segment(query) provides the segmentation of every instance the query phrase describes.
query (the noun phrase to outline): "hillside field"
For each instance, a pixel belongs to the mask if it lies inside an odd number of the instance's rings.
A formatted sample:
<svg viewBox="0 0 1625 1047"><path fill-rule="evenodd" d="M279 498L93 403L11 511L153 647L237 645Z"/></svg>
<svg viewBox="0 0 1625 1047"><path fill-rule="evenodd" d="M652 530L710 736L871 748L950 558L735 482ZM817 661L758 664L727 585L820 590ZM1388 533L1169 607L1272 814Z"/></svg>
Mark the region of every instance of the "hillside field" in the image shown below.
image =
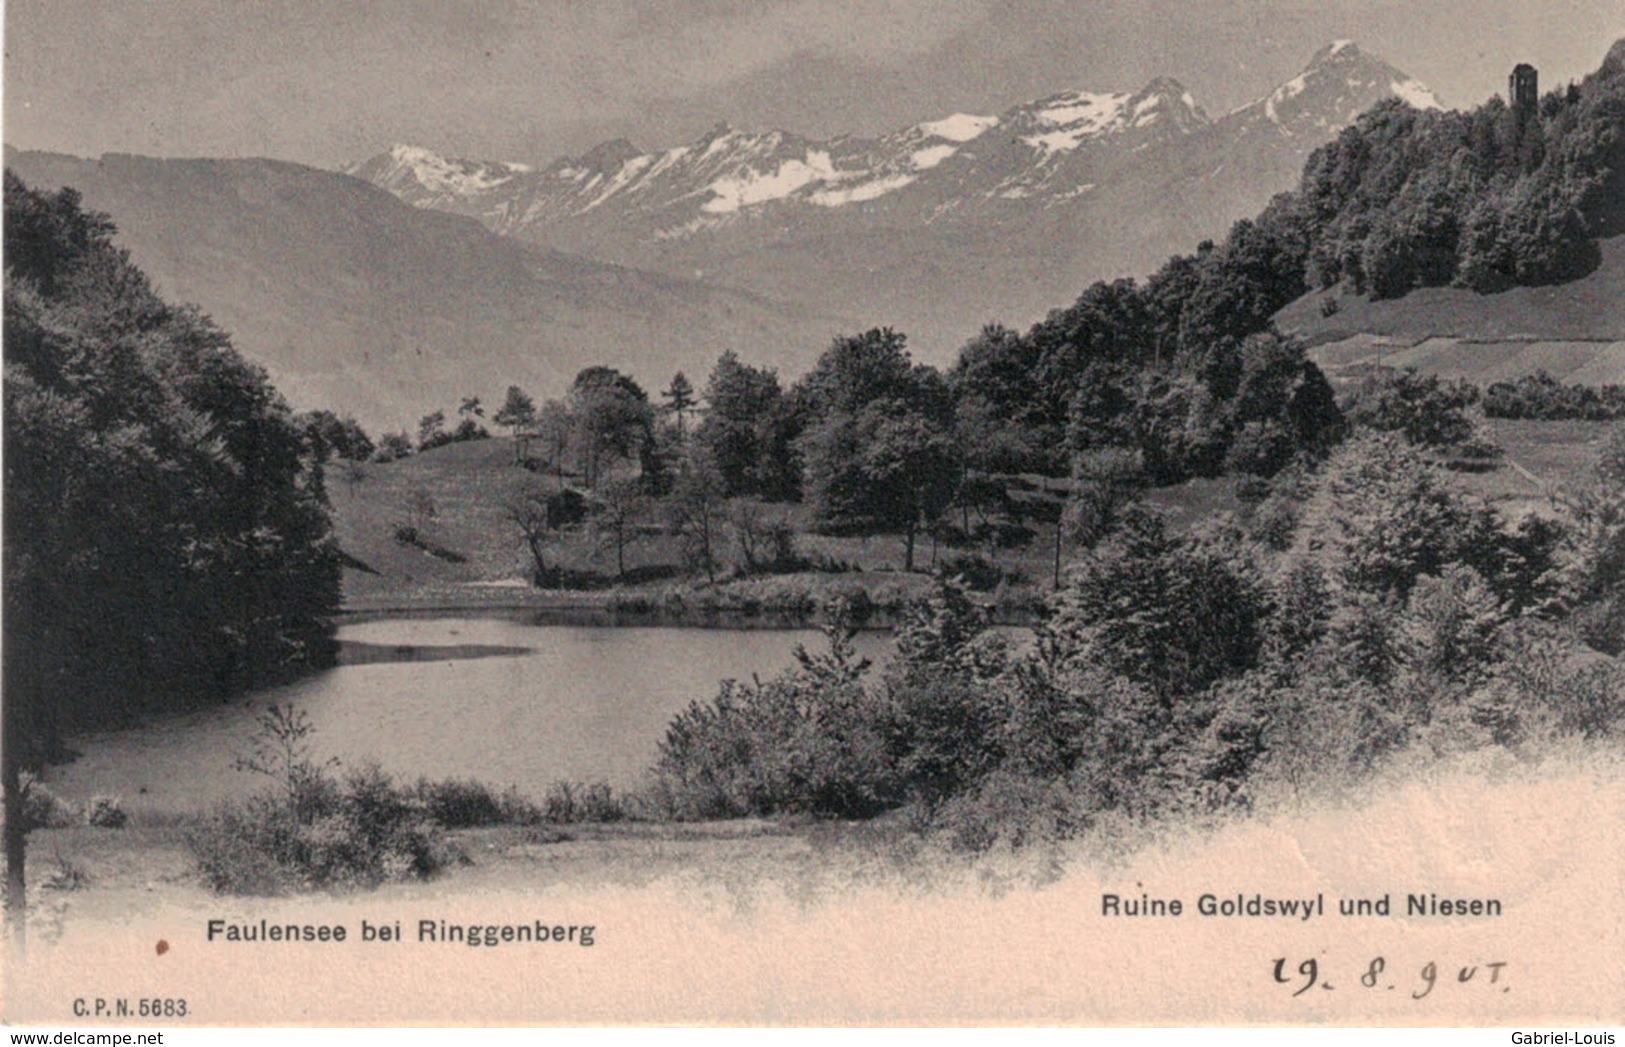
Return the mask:
<svg viewBox="0 0 1625 1047"><path fill-rule="evenodd" d="M1294 334L1311 347L1311 357L1334 379L1373 364L1410 368L1452 379L1468 379L1481 387L1545 371L1564 383L1597 385L1625 383L1625 235L1601 240L1601 265L1587 276L1561 285L1516 288L1497 294L1481 294L1461 288L1420 288L1396 299L1375 300L1343 293L1341 286L1312 292L1280 311L1275 320L1283 332Z"/></svg>
<svg viewBox="0 0 1625 1047"><path fill-rule="evenodd" d="M364 463L360 482L349 482L346 462L329 465L327 480L338 541L345 556L344 607L356 611L441 607L607 607L640 596L707 591L706 579L685 577L679 543L656 510L647 515L640 537L625 549L627 579L616 580L614 552L581 533L555 545L550 554L576 575L576 589L543 591L530 585L531 559L516 525L505 515L504 502L514 487L537 477L515 464L512 439L496 438L450 444L391 463ZM745 580L724 569L719 588L770 601L787 588L816 593L857 585L881 604L924 589L933 566L972 556L988 557L1007 576L1005 599L1018 602L1053 585L1055 524L1030 520L1032 539L1023 548L952 548L919 538L914 575L903 574L904 543L901 536L843 537L812 534L805 506L766 504L762 515L791 523L796 553L817 569ZM1500 464L1486 472L1454 474L1466 489L1492 502L1510 519L1529 511L1551 512L1551 493L1585 484L1610 430L1610 423L1487 419L1488 431L1506 453ZM1144 492L1143 499L1182 531L1220 512L1243 512L1232 477L1193 480ZM1017 481L1034 501L1055 501L1065 481L1029 477ZM409 522L420 524L421 547L396 539L397 526ZM434 515L415 519L410 505L428 495ZM739 560L731 537L724 537L726 561Z"/></svg>

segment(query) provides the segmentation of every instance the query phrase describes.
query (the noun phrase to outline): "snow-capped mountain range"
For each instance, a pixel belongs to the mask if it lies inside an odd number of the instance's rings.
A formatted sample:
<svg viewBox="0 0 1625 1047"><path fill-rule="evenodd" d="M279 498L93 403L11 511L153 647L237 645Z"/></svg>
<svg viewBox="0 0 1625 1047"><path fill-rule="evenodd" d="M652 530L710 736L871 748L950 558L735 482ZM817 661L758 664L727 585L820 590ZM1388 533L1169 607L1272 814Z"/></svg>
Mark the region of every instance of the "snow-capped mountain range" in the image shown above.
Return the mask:
<svg viewBox="0 0 1625 1047"><path fill-rule="evenodd" d="M1047 207L1085 195L1102 179L1151 148L1193 139L1264 133L1288 142L1326 138L1376 101L1393 94L1420 108L1441 104L1424 85L1341 40L1318 53L1305 71L1255 102L1214 121L1178 81L1160 76L1136 93L1063 92L993 116L957 113L873 139L846 136L822 143L781 131L754 134L719 125L698 141L657 152L643 152L622 138L540 169L521 164L449 159L419 147L401 145L348 169L416 205L474 215L496 231L545 240L548 227L596 213L650 226L658 239L682 238L729 224L737 216L788 205L829 210L882 202L906 210L912 205L927 217L980 200L1035 200Z"/></svg>
<svg viewBox="0 0 1625 1047"><path fill-rule="evenodd" d="M1158 76L1136 92L1065 91L993 115L956 113L873 138L846 136L820 142L783 131L752 133L719 125L696 141L652 153L619 139L544 166L451 159L414 146L398 146L347 170L417 206L475 217L495 232L613 262L736 286L830 313L898 326L943 357L990 319L1023 324L1072 299L1089 280L1142 273L1259 210L1270 196L1293 185L1308 154L1376 102L1394 96L1421 108L1442 104L1423 84L1345 40L1318 51L1302 72L1250 104L1213 118L1178 80Z"/></svg>
<svg viewBox="0 0 1625 1047"><path fill-rule="evenodd" d="M821 143L780 131L752 135L721 124L696 142L653 153L640 152L623 138L539 170L518 164L447 159L422 148L400 145L349 170L417 205L478 216L497 232L523 234L596 211L665 216L654 232L664 240L730 224L734 216L780 204L832 209L878 202L925 200L946 185L954 201L980 197L1013 200L1045 195L1064 200L1088 189L1075 176L1093 171L1112 156L1196 132L1210 124L1204 112L1177 81L1158 78L1137 94L1061 93L995 117L957 113L874 139L847 136Z"/></svg>

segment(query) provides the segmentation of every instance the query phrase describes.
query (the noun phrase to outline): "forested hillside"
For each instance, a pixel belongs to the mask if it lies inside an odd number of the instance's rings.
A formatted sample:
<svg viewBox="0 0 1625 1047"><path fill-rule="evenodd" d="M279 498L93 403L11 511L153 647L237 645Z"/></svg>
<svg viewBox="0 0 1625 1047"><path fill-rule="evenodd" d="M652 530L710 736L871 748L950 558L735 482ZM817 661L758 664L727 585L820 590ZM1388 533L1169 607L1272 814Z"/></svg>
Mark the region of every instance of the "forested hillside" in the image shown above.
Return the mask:
<svg viewBox="0 0 1625 1047"><path fill-rule="evenodd" d="M44 743L59 729L100 725L190 696L218 695L297 666L320 663L329 653L329 617L339 601L339 566L319 464L308 455L303 432L263 373L236 354L227 335L196 309L164 302L114 241L115 229L105 216L84 210L72 189L49 194L30 189L8 171L5 184L5 682L8 717L26 718L31 742Z"/></svg>
<svg viewBox="0 0 1625 1047"><path fill-rule="evenodd" d="M1497 454L1470 413L1481 395L1474 385L1375 368L1339 399L1298 343L1273 329L1277 312L1312 288L1339 285L1348 295L1397 296L1418 287L1457 284L1478 293L1579 278L1597 265L1600 238L1618 233L1625 193L1625 46L1616 46L1599 73L1516 112L1494 102L1468 114L1426 113L1382 102L1310 159L1300 189L1144 282L1098 283L1024 334L991 326L965 348L950 376L967 475L1070 470L1071 495L1063 517L1080 551L1042 607L1032 650L1013 650L959 586L947 581L898 628L898 659L875 681L838 631L828 652L766 682L731 683L672 722L655 773L679 818L809 811L851 817L907 806L967 849L1077 836L1111 818L1248 808L1272 790L1341 787L1406 751L1424 758L1494 746L1527 753L1554 738L1616 739L1625 713L1625 433L1615 428L1589 474L1548 492L1547 513L1507 515L1468 492L1458 475L1493 470ZM1611 418L1622 391L1568 387L1540 376L1490 387L1484 409L1494 417ZM1136 497L1143 485L1232 472L1243 505L1180 534Z"/></svg>
<svg viewBox="0 0 1625 1047"><path fill-rule="evenodd" d="M1107 446L1132 449L1153 481L1212 474L1230 466L1272 472L1294 448L1314 448L1316 435L1334 426L1316 370L1294 394L1290 423L1260 416L1251 389L1292 378L1294 354L1271 333L1274 316L1312 289L1337 287L1341 296L1397 297L1417 288L1453 285L1483 293L1576 279L1598 267L1601 239L1619 233L1625 220L1625 45L1622 41L1593 76L1545 96L1530 111L1512 110L1498 98L1470 112L1420 111L1398 100L1382 101L1310 158L1297 191L1278 196L1256 219L1237 223L1224 241L1172 259L1144 282L1098 283L1025 334L990 328L964 349L954 371L964 416L977 419L984 447L999 447L1004 467L1064 468L1060 447L1075 454ZM1338 295L1319 299L1328 316L1340 309Z"/></svg>
<svg viewBox="0 0 1625 1047"><path fill-rule="evenodd" d="M568 552L613 521L617 535L660 531L687 549L683 562L658 565L708 580L806 566L786 531L792 514L751 507L798 502L793 529L834 537L896 535L905 572L921 536L938 545L997 558L1045 533L1057 580L1068 552L1101 541L1133 498L1189 482L1208 484L1206 493L1156 496L1255 505L1321 466L1348 436L1363 430L1402 434L1438 461L1478 476L1506 470L1478 408L1481 395L1493 416L1607 419L1619 390L1546 389L1550 378L1494 372L1483 386L1358 369L1333 386L1299 340L1276 329L1283 310L1329 278L1335 287L1314 301L1358 303L1376 292L1355 279L1396 248L1383 231L1402 221L1420 188L1454 172L1475 172L1510 227L1582 239L1550 250L1580 258L1616 229L1607 201L1619 180L1623 70L1617 53L1586 81L1553 93L1517 119L1498 101L1467 114L1421 112L1396 101L1381 103L1309 159L1299 190L1279 196L1256 218L1236 223L1226 240L1171 259L1148 279L1099 282L1025 332L989 325L969 341L946 373L914 360L904 333L882 327L834 340L812 370L793 381L730 350L721 354L703 387L677 373L658 400L647 391L661 376L583 369L568 395L537 405L517 386L494 420L524 437L519 457L540 474L529 497L552 551L536 557L535 580L561 583L560 562L586 572L592 556ZM416 447L425 450L449 439L443 412L424 416ZM1564 222L1536 221L1525 202L1566 200ZM570 522L542 509L568 489L581 496ZM1555 279L1550 269L1519 263L1506 270L1507 279ZM409 433L384 438L388 458L413 452ZM1515 256L1546 251L1537 238L1511 240ZM1597 454L1582 446L1569 455L1577 476ZM374 507L373 516L414 516L404 507ZM1462 241L1435 230L1452 257ZM458 424L465 436L481 435L470 415ZM778 535L772 556L761 545L769 530ZM1456 295L1484 299L1484 291L1453 287ZM640 501L628 501L624 485L634 479ZM1001 573L990 566L980 573L991 586ZM1032 562L1019 571L1035 582Z"/></svg>
<svg viewBox="0 0 1625 1047"><path fill-rule="evenodd" d="M1416 287L1454 284L1485 292L1564 281L1584 275L1599 263L1597 240L1625 228L1625 48L1617 44L1598 72L1525 108L1495 100L1470 112L1423 112L1392 104L1380 105L1310 159L1299 194L1309 230L1309 276L1320 287L1347 279L1355 292L1390 298Z"/></svg>

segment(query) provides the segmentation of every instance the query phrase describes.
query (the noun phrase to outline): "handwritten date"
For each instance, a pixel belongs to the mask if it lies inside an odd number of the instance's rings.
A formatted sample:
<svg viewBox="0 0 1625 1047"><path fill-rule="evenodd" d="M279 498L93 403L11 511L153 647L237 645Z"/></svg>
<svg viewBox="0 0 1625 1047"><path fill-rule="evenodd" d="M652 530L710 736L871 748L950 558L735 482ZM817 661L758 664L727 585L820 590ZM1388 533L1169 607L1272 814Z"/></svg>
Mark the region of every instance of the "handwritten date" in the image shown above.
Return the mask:
<svg viewBox="0 0 1625 1047"><path fill-rule="evenodd" d="M1386 957L1378 956L1369 961L1357 981L1363 989L1396 991L1404 987L1413 999L1420 1000L1430 996L1442 982L1465 986L1496 986L1502 992L1510 991L1506 974L1507 962L1502 961L1465 965L1452 969L1447 967L1442 970L1438 961L1429 960L1415 971L1415 980L1406 979L1396 968L1391 972ZM1316 958L1310 957L1297 963L1295 975L1288 970L1290 960L1284 957L1273 960L1273 981L1283 985L1297 985L1292 997L1300 996L1318 986L1325 991L1335 989Z"/></svg>

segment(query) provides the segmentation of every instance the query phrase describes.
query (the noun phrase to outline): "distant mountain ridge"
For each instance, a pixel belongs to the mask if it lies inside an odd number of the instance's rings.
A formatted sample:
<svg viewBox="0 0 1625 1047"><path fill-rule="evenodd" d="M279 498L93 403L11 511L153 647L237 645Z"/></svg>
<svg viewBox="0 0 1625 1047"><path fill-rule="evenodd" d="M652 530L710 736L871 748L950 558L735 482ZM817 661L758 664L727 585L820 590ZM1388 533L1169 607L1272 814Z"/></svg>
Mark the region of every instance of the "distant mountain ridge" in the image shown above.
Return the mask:
<svg viewBox="0 0 1625 1047"><path fill-rule="evenodd" d="M1159 78L1136 95L1071 92L1052 96L997 117L958 113L874 139L845 136L821 143L782 131L752 134L720 124L694 143L648 154L623 139L606 142L580 157L562 159L544 168L443 158L422 148L402 145L347 170L415 204L479 217L497 232L520 235L594 212L654 215L656 238L674 239L729 225L733 216L775 205L805 205L825 209L859 206L886 199L887 206L936 206L926 200L931 190L961 198L1023 199L1051 187L1064 197L1076 187L1072 174L1110 161L1113 149L1139 149L1171 134L1188 133L1210 122L1179 83Z"/></svg>
<svg viewBox="0 0 1625 1047"><path fill-rule="evenodd" d="M135 260L170 298L200 303L296 405L355 413L370 430L408 428L418 416L469 394L495 398L512 382L539 396L558 395L581 367L602 363L632 374L652 390L681 368L699 385L722 350L794 376L836 335L888 324L908 334L916 358L943 365L988 320L1022 325L1074 299L1091 280L1145 271L1256 212L1273 192L1293 186L1307 154L1373 102L1394 95L1434 103L1417 82L1347 43L1323 49L1304 72L1252 104L1213 119L1177 81L1159 77L1135 93L1060 92L993 116L957 113L882 136L816 142L782 132L754 135L719 126L690 146L649 154L619 140L544 167L454 160L402 146L353 169L364 180L273 160L162 160L113 154L97 160L6 150L6 163L37 188L77 187L89 208L110 212Z"/></svg>
<svg viewBox="0 0 1625 1047"><path fill-rule="evenodd" d="M170 299L197 303L228 331L243 355L264 366L293 406L355 414L369 430L412 428L419 416L471 394L498 400L510 382L540 397L560 395L580 368L605 363L656 384L683 367L700 382L723 347L735 347L792 369L806 366L847 321L812 316L751 294L582 258L501 237L464 218L408 206L381 190L341 174L273 160L170 160L111 154L96 160L6 149L6 165L36 189L76 188L87 208L108 212L118 228L117 241Z"/></svg>
<svg viewBox="0 0 1625 1047"><path fill-rule="evenodd" d="M1255 102L1213 121L1178 80L1158 76L1137 93L1062 92L1014 108L997 117L957 113L873 139L845 136L819 143L781 130L752 135L721 124L693 143L650 154L619 138L578 157L560 159L545 167L446 158L419 147L402 145L346 169L414 204L478 217L495 231L541 239L549 227L596 214L599 221L642 219L660 240L680 239L728 225L732 215L798 205L830 210L885 202L890 212L918 209L928 220L952 208L985 201L1038 200L1050 206L1082 196L1115 170L1142 166L1128 157L1197 136L1221 143L1264 133L1279 140L1326 137L1383 96L1396 95L1420 106L1440 106L1427 87L1344 41L1318 53L1305 71Z"/></svg>
<svg viewBox="0 0 1625 1047"><path fill-rule="evenodd" d="M957 113L875 138L845 136L820 142L782 131L753 134L721 125L692 143L652 153L619 139L542 167L448 159L416 146L399 146L347 169L416 206L476 217L492 231L628 265L708 279L908 331L940 361L989 319L1022 323L1071 298L1090 280L1142 272L1261 208L1271 194L1292 187L1307 155L1375 102L1395 95L1417 106L1441 106L1423 83L1341 40L1315 54L1304 71L1250 104L1213 119L1178 80L1158 76L1136 92L1063 91L992 116Z"/></svg>

